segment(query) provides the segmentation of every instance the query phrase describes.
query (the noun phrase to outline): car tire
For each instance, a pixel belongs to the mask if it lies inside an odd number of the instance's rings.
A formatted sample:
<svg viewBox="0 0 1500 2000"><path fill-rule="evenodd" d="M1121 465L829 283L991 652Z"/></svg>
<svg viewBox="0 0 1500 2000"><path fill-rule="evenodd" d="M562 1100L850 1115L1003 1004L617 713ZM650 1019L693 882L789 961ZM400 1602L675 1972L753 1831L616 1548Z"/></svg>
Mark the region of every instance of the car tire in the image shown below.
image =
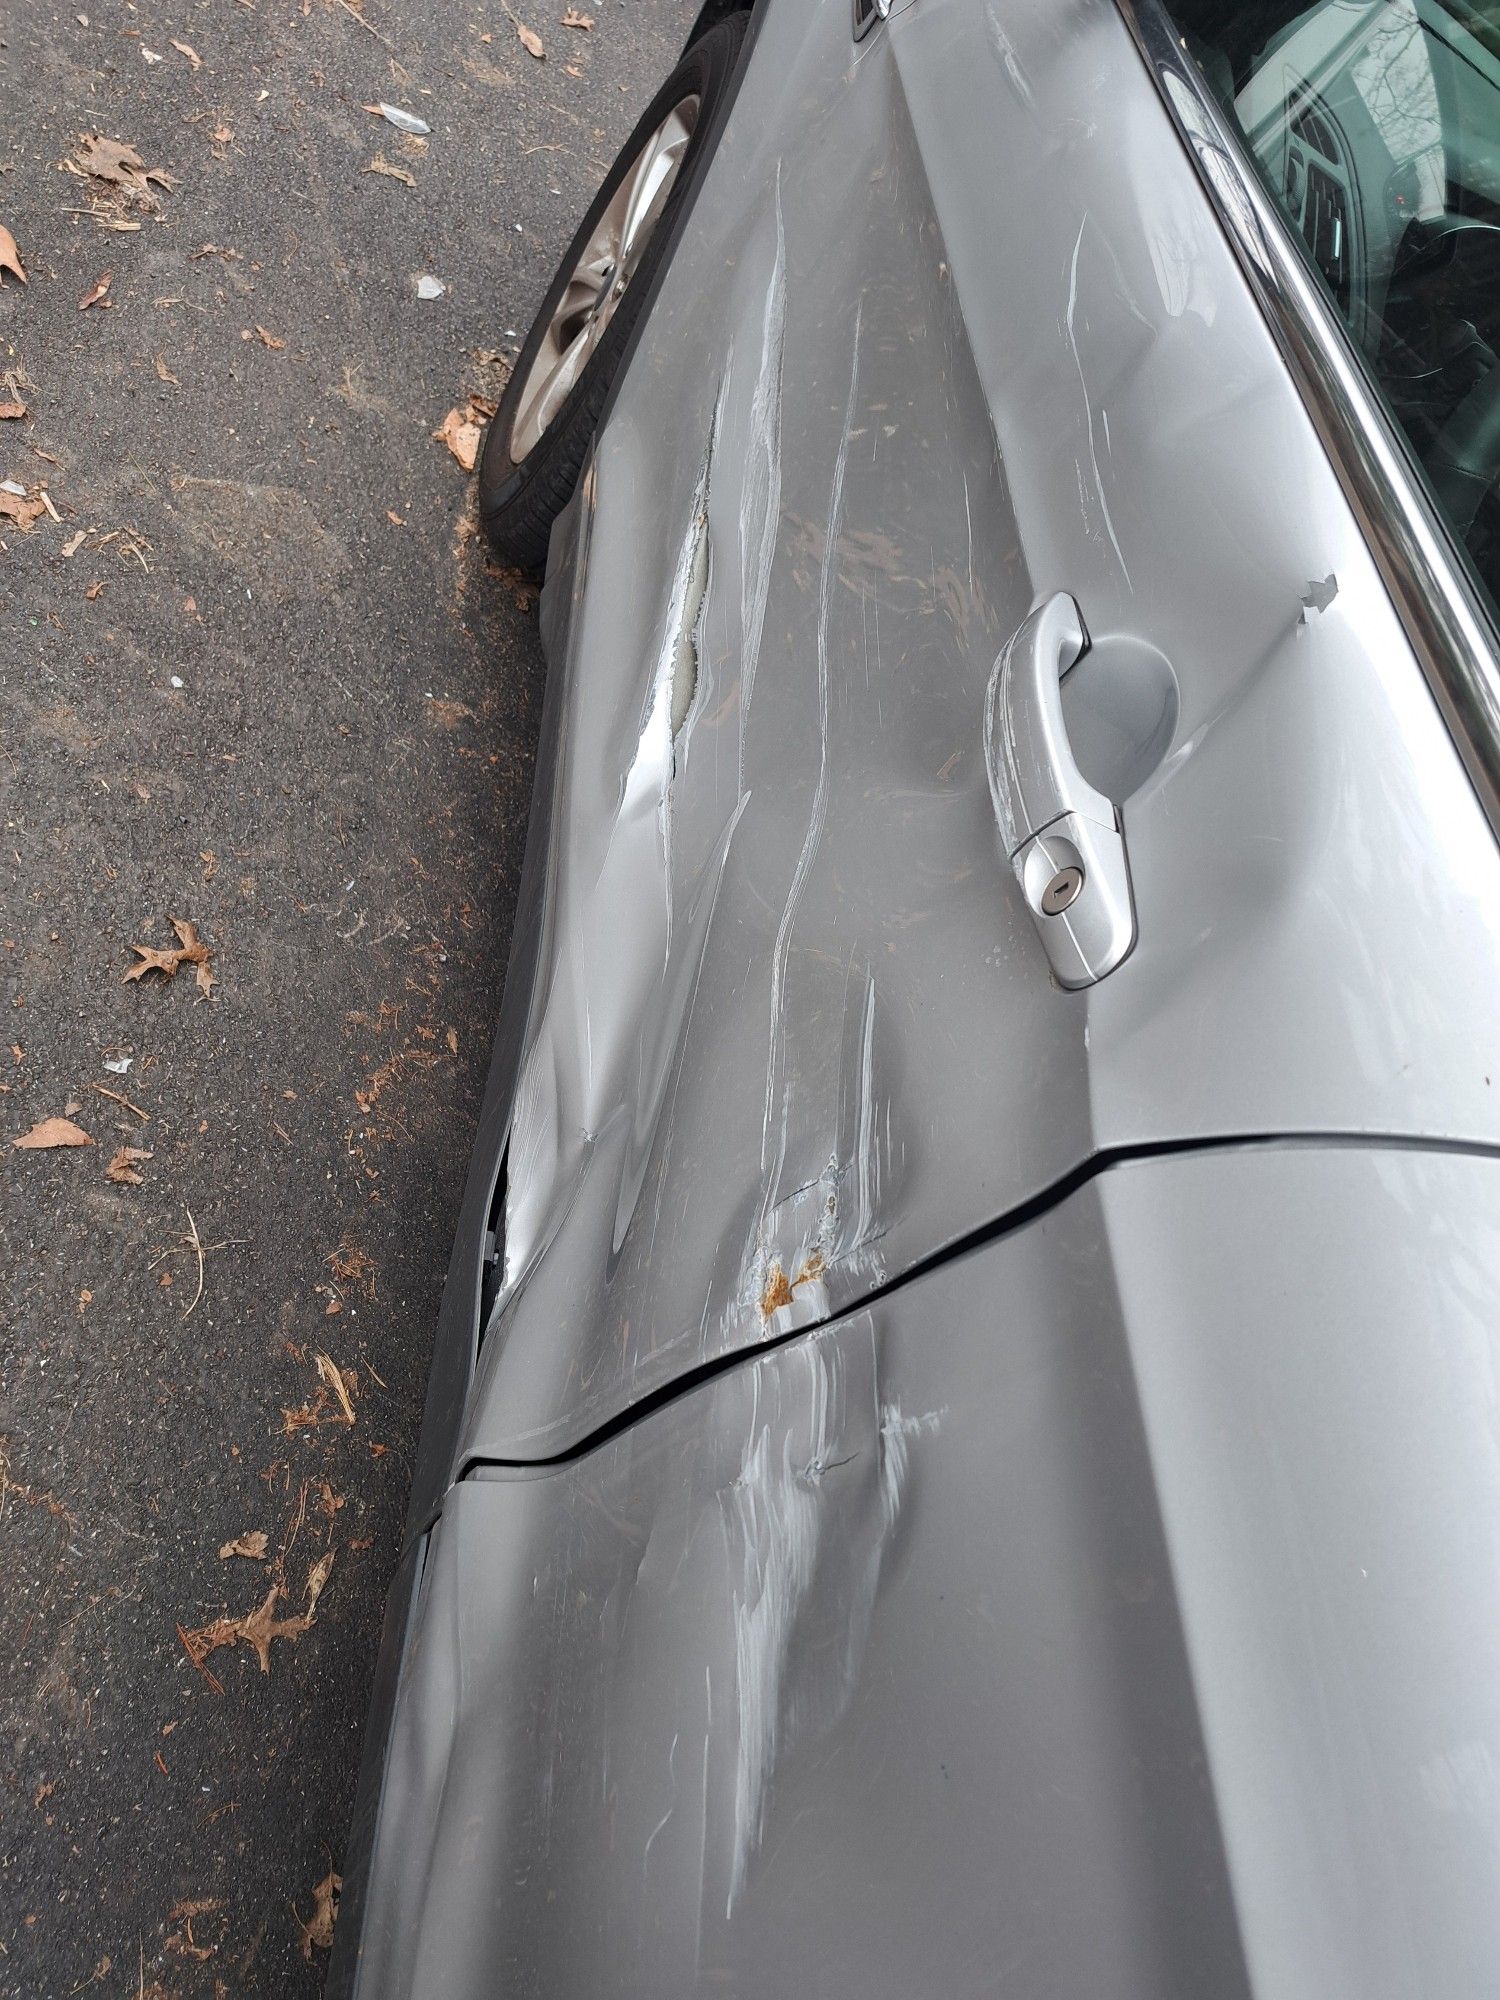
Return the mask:
<svg viewBox="0 0 1500 2000"><path fill-rule="evenodd" d="M717 111L731 83L749 15L731 15L695 42L645 111L603 183L564 257L520 352L486 435L479 470L479 514L499 559L532 574L544 568L552 525L571 497L628 342L668 253L674 220L708 166ZM641 205L655 175L664 176L665 192ZM608 261L611 244L619 251L618 265Z"/></svg>

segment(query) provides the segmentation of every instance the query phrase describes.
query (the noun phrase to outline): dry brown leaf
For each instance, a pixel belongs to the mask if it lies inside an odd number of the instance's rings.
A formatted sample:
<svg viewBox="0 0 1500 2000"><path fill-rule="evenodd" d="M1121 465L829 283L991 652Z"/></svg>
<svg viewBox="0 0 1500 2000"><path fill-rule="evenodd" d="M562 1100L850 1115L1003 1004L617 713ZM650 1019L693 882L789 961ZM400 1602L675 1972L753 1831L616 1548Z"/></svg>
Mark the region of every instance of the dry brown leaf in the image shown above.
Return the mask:
<svg viewBox="0 0 1500 2000"><path fill-rule="evenodd" d="M123 1145L116 1149L105 1170L107 1178L118 1184L143 1185L143 1177L137 1169L136 1163L153 1158L152 1150L141 1149L127 1145Z"/></svg>
<svg viewBox="0 0 1500 2000"><path fill-rule="evenodd" d="M139 962L129 968L122 978L122 984L139 980L149 971L160 971L170 980L183 964L190 963L196 967L195 980L201 994L210 998L215 977L211 969L212 950L199 938L193 923L172 917L171 921L179 939L179 947L161 950L136 944L130 947L137 955Z"/></svg>
<svg viewBox="0 0 1500 2000"><path fill-rule="evenodd" d="M107 271L91 286L79 300L78 311L85 311L104 300L112 283L112 272Z"/></svg>
<svg viewBox="0 0 1500 2000"><path fill-rule="evenodd" d="M170 44L189 61L192 68L195 72L201 69L202 65L201 59L193 48L185 42L173 39Z"/></svg>
<svg viewBox="0 0 1500 2000"><path fill-rule="evenodd" d="M264 1560L268 1545L268 1533L262 1529L248 1532L221 1546L218 1551L219 1559L224 1560L239 1557L255 1560Z"/></svg>
<svg viewBox="0 0 1500 2000"><path fill-rule="evenodd" d="M470 474L475 470L481 437L481 428L468 411L454 408L447 413L441 426L433 434L435 439L445 444L465 472Z"/></svg>
<svg viewBox="0 0 1500 2000"><path fill-rule="evenodd" d="M313 1890L315 1907L311 1919L305 1922L298 1918L301 1935L300 1949L305 1960L311 1962L314 1949L329 1950L333 1941L334 1927L342 1879L336 1872L331 1871Z"/></svg>
<svg viewBox="0 0 1500 2000"><path fill-rule="evenodd" d="M164 1939L165 1949L200 1962L213 1956L217 1947L199 1945L193 1936L192 1925L195 1918L212 1913L223 1906L220 1898L186 1898L178 1901L168 1913L166 1920L168 1926L179 1924L183 1927L181 1933L171 1932ZM158 1751L156 1760L164 1773L167 1768Z"/></svg>
<svg viewBox="0 0 1500 2000"><path fill-rule="evenodd" d="M95 580L89 584L84 593L86 600L91 602L96 601L102 593L104 585L102 580Z"/></svg>
<svg viewBox="0 0 1500 2000"><path fill-rule="evenodd" d="M146 167L138 151L127 143L116 141L99 134L82 134L74 154L63 164L72 172L122 189L153 207L157 204L151 192L151 184L169 188L175 185L172 176L160 169Z"/></svg>
<svg viewBox="0 0 1500 2000"><path fill-rule="evenodd" d="M0 285L3 285L3 274L7 271L11 272L24 284L28 283L27 275L21 263L18 248L14 237L8 229L0 224Z"/></svg>
<svg viewBox="0 0 1500 2000"><path fill-rule="evenodd" d="M46 510L40 499L0 491L0 520L10 520L21 532L30 532L34 524Z"/></svg>
<svg viewBox="0 0 1500 2000"><path fill-rule="evenodd" d="M43 1120L12 1142L15 1149L34 1150L92 1146L95 1142L90 1136L68 1118L55 1116Z"/></svg>
<svg viewBox="0 0 1500 2000"><path fill-rule="evenodd" d="M273 334L263 326L257 324L254 330L262 345L268 349L275 351L285 350L287 344L286 340Z"/></svg>
<svg viewBox="0 0 1500 2000"><path fill-rule="evenodd" d="M315 1357L319 1377L333 1392L339 1403L345 1422L352 1426L356 1421L349 1387L344 1374L326 1353L318 1352Z"/></svg>
<svg viewBox="0 0 1500 2000"><path fill-rule="evenodd" d="M361 171L392 178L411 188L415 188L416 184L414 177L405 169L387 162L382 155L377 154L374 159Z"/></svg>
<svg viewBox="0 0 1500 2000"><path fill-rule="evenodd" d="M171 371L163 355L158 353L154 358L156 378L167 385L180 386L180 381Z"/></svg>
<svg viewBox="0 0 1500 2000"><path fill-rule="evenodd" d="M263 1675L270 1672L270 1650L275 1639L298 1640L315 1623L315 1610L334 1563L334 1551L329 1550L309 1571L304 1592L304 1610L287 1618L275 1618L275 1606L284 1593L282 1584L273 1581L262 1603L238 1618L222 1617L206 1626L187 1631L179 1626L179 1636L193 1665L203 1671L208 1657L221 1647L245 1644L255 1652Z"/></svg>
<svg viewBox="0 0 1500 2000"><path fill-rule="evenodd" d="M571 7L564 12L562 19L562 26L583 31L593 30L594 18Z"/></svg>
<svg viewBox="0 0 1500 2000"><path fill-rule="evenodd" d="M29 414L25 405L18 401L12 400L0 401L0 421L24 419Z"/></svg>
<svg viewBox="0 0 1500 2000"><path fill-rule="evenodd" d="M541 36L531 29L518 21L516 25L518 38L531 56L539 60L545 59L545 51Z"/></svg>
<svg viewBox="0 0 1500 2000"><path fill-rule="evenodd" d="M215 127L210 136L212 144L222 147L226 146L234 140L234 129L222 123Z"/></svg>

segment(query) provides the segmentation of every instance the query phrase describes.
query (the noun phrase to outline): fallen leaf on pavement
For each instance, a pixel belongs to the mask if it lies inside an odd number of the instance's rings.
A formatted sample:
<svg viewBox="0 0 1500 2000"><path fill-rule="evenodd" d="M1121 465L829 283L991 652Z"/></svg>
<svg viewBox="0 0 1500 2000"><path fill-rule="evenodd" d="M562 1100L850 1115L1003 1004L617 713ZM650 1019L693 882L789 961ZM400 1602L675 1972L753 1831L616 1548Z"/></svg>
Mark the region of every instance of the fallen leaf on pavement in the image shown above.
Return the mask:
<svg viewBox="0 0 1500 2000"><path fill-rule="evenodd" d="M592 17L573 8L567 8L562 18L562 25L569 28L587 31L594 27L594 21Z"/></svg>
<svg viewBox="0 0 1500 2000"><path fill-rule="evenodd" d="M69 1119L55 1116L43 1120L12 1142L15 1149L36 1150L90 1146L95 1143L92 1137Z"/></svg>
<svg viewBox="0 0 1500 2000"><path fill-rule="evenodd" d="M195 980L200 992L205 998L210 997L215 978L211 970L211 948L202 942L193 923L173 917L171 921L179 940L178 948L158 949L135 944L130 947L137 955L139 962L129 968L122 977L122 984L137 981L150 971L160 971L170 980L184 963L191 963L196 967Z"/></svg>
<svg viewBox="0 0 1500 2000"><path fill-rule="evenodd" d="M334 1551L330 1550L309 1571L304 1594L304 1610L289 1617L278 1619L273 1613L285 1590L281 1582L273 1582L261 1604L239 1618L221 1617L204 1627L186 1631L179 1627L179 1635L193 1665L203 1671L208 1657L221 1647L245 1644L255 1652L262 1674L269 1674L271 1646L276 1639L297 1640L314 1624L316 1607L334 1562Z"/></svg>
<svg viewBox="0 0 1500 2000"><path fill-rule="evenodd" d="M257 324L254 329L256 335L265 348L275 351L285 350L287 344L286 340L273 334L263 326Z"/></svg>
<svg viewBox="0 0 1500 2000"><path fill-rule="evenodd" d="M84 592L86 600L91 602L96 601L102 593L104 587L102 579L91 582Z"/></svg>
<svg viewBox="0 0 1500 2000"><path fill-rule="evenodd" d="M170 44L189 61L192 68L195 72L201 69L202 65L201 59L193 48L185 42L173 39Z"/></svg>
<svg viewBox="0 0 1500 2000"><path fill-rule="evenodd" d="M220 1547L218 1553L220 1560L241 1557L256 1560L264 1560L268 1544L267 1531L255 1530L242 1535Z"/></svg>
<svg viewBox="0 0 1500 2000"><path fill-rule="evenodd" d="M432 434L435 439L445 444L465 472L472 473L475 469L481 436L481 427L467 411L454 408L447 413L440 428Z"/></svg>
<svg viewBox="0 0 1500 2000"><path fill-rule="evenodd" d="M215 127L210 135L211 141L215 146L224 147L234 140L234 129L222 123Z"/></svg>
<svg viewBox="0 0 1500 2000"><path fill-rule="evenodd" d="M539 60L545 59L545 51L541 36L531 29L518 21L516 25L518 38L531 56Z"/></svg>
<svg viewBox="0 0 1500 2000"><path fill-rule="evenodd" d="M200 1962L213 1956L217 1947L199 1945L193 1937L192 1925L195 1918L222 1908L221 1898L191 1898L179 1900L168 1913L166 1920L168 1926L180 1924L184 1927L180 1933L169 1930L164 1940L165 1949ZM156 1760L165 1773L166 1767L158 1752Z"/></svg>
<svg viewBox="0 0 1500 2000"><path fill-rule="evenodd" d="M63 546L60 552L63 558L71 558L83 544L89 531L85 528L76 532Z"/></svg>
<svg viewBox="0 0 1500 2000"><path fill-rule="evenodd" d="M97 304L106 297L112 283L112 272L105 272L85 293L79 300L78 310L83 311Z"/></svg>
<svg viewBox="0 0 1500 2000"><path fill-rule="evenodd" d="M156 378L167 385L180 386L180 381L171 371L163 355L158 354L154 357Z"/></svg>
<svg viewBox="0 0 1500 2000"><path fill-rule="evenodd" d="M119 1184L143 1185L143 1177L137 1169L136 1163L151 1159L153 1155L152 1151L122 1144L114 1153L105 1170L107 1179Z"/></svg>
<svg viewBox="0 0 1500 2000"><path fill-rule="evenodd" d="M46 511L41 500L0 490L0 520L10 520L21 532L29 532L38 518Z"/></svg>
<svg viewBox="0 0 1500 2000"><path fill-rule="evenodd" d="M310 1964L314 1949L327 1950L331 1948L342 1877L331 1871L313 1890L315 1906L311 1919L305 1922L298 1918L301 1935L301 1953Z"/></svg>
<svg viewBox="0 0 1500 2000"><path fill-rule="evenodd" d="M82 134L75 152L63 165L74 174L118 187L151 208L157 205L151 186L172 187L175 183L171 175L160 169L146 167L139 152L131 145L96 134Z"/></svg>
<svg viewBox="0 0 1500 2000"><path fill-rule="evenodd" d="M283 1407L283 1435L293 1435L299 1430L331 1423L353 1426L356 1421L353 1401L358 1389L358 1379L354 1369L342 1370L326 1353L318 1352L315 1357L319 1384L312 1401L294 1409Z"/></svg>
<svg viewBox="0 0 1500 2000"><path fill-rule="evenodd" d="M378 153L373 160L361 170L364 172L376 174L394 179L411 188L415 188L416 184L414 177L405 169L388 162Z"/></svg>
<svg viewBox="0 0 1500 2000"><path fill-rule="evenodd" d="M0 421L24 419L28 414L26 406L18 401L0 401Z"/></svg>
<svg viewBox="0 0 1500 2000"><path fill-rule="evenodd" d="M15 238L7 228L0 226L0 284L3 284L3 272L10 271L24 284L28 282L26 273L21 263L18 249Z"/></svg>

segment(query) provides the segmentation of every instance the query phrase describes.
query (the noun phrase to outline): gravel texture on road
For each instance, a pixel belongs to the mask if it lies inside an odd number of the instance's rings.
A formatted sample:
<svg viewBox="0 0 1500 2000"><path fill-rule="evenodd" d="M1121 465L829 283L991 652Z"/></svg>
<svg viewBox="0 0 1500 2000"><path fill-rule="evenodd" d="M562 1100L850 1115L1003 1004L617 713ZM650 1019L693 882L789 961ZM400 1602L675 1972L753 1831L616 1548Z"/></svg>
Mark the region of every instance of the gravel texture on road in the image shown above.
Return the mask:
<svg viewBox="0 0 1500 2000"><path fill-rule="evenodd" d="M691 0L582 0L577 18L558 0L87 0L86 11L15 0L0 20L0 215L30 282L0 276L0 1299L0 1997L312 1995L326 1966L324 1901L344 1843L386 1582L397 1551L434 1321L499 998L523 841L542 682L534 591L488 564L472 523L472 484L436 430L483 413L594 185L686 35ZM91 1143L14 1145L60 1119ZM367 107L385 102L432 127L413 137Z"/></svg>

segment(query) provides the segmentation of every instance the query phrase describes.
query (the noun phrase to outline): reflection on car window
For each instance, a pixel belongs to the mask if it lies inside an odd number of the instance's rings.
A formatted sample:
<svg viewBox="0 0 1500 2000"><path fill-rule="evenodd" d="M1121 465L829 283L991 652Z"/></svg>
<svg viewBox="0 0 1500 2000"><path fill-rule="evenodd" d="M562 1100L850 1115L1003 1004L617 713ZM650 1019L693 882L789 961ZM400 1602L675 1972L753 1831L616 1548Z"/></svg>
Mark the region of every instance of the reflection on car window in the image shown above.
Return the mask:
<svg viewBox="0 0 1500 2000"><path fill-rule="evenodd" d="M1178 0L1171 10L1209 86L1241 132L1325 282L1493 601L1500 605L1500 107L1500 0L1475 8L1456 0L1327 0L1312 7L1223 0Z"/></svg>

